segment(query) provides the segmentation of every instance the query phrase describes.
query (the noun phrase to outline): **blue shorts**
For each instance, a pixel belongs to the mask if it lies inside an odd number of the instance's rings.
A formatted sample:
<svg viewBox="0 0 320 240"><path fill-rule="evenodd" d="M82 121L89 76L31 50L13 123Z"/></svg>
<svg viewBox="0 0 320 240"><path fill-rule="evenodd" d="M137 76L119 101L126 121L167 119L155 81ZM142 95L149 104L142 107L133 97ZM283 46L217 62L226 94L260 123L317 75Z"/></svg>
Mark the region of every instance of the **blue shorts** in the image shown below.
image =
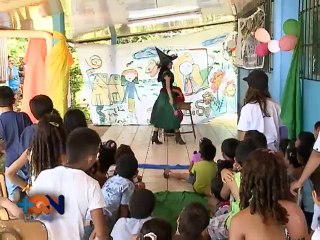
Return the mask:
<svg viewBox="0 0 320 240"><path fill-rule="evenodd" d="M8 178L5 178L6 185L8 194L8 198L12 201L17 201L20 199L14 199L16 198L20 198L21 189L17 186L12 183ZM29 177L21 170L20 169L17 173L20 177L26 180ZM8 169L7 167L4 169Z"/></svg>
<svg viewBox="0 0 320 240"><path fill-rule="evenodd" d="M191 174L190 173L188 180L189 183L193 185L195 181L195 176Z"/></svg>

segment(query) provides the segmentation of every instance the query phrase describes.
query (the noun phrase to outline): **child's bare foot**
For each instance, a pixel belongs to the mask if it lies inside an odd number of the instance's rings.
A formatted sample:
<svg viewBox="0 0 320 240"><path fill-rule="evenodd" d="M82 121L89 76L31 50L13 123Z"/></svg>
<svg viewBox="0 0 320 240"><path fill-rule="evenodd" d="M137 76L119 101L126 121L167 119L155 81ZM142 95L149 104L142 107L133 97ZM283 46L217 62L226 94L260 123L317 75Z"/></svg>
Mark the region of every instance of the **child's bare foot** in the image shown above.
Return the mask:
<svg viewBox="0 0 320 240"><path fill-rule="evenodd" d="M138 182L142 182L142 176L138 175L137 174L137 178Z"/></svg>
<svg viewBox="0 0 320 240"><path fill-rule="evenodd" d="M171 173L170 169L164 169L164 173L163 174L164 178L168 179L170 177L170 173Z"/></svg>

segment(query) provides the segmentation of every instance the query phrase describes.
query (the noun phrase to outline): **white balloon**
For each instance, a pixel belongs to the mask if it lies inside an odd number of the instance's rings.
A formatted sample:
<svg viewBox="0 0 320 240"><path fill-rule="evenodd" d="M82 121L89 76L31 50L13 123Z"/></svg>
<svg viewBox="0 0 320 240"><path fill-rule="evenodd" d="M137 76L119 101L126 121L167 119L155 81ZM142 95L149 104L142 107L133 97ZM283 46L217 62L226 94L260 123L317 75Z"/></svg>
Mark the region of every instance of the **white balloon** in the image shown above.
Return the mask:
<svg viewBox="0 0 320 240"><path fill-rule="evenodd" d="M268 48L270 52L275 53L279 52L280 50L279 41L277 40L271 40L268 44Z"/></svg>

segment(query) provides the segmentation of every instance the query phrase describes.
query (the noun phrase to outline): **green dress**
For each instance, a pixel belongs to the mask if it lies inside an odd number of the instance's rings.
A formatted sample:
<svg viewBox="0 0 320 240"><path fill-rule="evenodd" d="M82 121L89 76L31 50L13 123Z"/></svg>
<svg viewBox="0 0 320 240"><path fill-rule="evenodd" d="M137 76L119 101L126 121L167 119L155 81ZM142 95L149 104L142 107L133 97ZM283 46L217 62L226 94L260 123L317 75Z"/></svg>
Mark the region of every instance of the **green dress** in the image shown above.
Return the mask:
<svg viewBox="0 0 320 240"><path fill-rule="evenodd" d="M179 118L174 115L174 109L177 109L174 96L173 97L174 101L173 108L169 102L169 98L168 94L166 90L166 85L164 77L169 76L171 80L170 83L170 88L172 89L174 81L174 76L172 72L168 69L161 69L159 73L158 80L162 82L162 88L158 97L155 103L154 104L153 109L151 114L151 118L150 122L154 127L164 129L164 130L179 129L180 127L180 122Z"/></svg>

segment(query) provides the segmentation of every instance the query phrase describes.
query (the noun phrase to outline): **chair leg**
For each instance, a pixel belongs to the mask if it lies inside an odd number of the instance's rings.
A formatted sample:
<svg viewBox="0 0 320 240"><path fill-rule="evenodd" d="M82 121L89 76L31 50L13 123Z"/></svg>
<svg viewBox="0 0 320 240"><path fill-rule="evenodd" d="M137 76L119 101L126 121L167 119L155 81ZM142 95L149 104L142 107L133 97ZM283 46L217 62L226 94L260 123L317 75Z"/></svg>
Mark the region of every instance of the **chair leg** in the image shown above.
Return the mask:
<svg viewBox="0 0 320 240"><path fill-rule="evenodd" d="M194 139L196 140L196 135L194 125L192 114L191 110L189 110L190 117L191 121L192 130L194 135Z"/></svg>

